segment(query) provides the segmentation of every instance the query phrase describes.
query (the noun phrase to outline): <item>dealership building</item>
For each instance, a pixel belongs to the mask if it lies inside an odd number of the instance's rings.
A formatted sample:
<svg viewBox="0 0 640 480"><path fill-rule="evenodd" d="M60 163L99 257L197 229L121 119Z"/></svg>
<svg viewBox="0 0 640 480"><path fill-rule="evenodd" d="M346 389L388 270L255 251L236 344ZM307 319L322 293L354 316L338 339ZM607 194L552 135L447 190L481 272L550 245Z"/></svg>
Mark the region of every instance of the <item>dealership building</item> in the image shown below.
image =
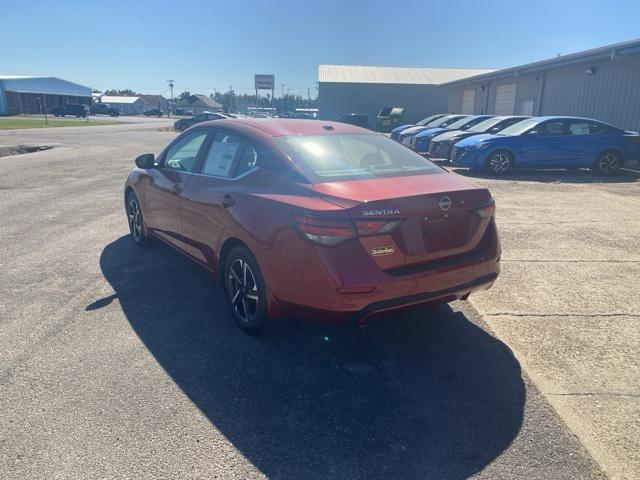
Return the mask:
<svg viewBox="0 0 640 480"><path fill-rule="evenodd" d="M0 115L13 115L31 113L43 113L57 106L70 103L91 104L91 88L54 77L36 76L10 76L0 75Z"/></svg>
<svg viewBox="0 0 640 480"><path fill-rule="evenodd" d="M318 75L318 98L319 118L327 120L336 119L342 115L352 113L368 115L370 125L374 126L379 112L383 107L404 107L404 120L411 124L431 114L444 113L449 110L447 90L438 88L440 84L492 72L486 69L448 68L425 68L331 65L320 65Z"/></svg>
<svg viewBox="0 0 640 480"><path fill-rule="evenodd" d="M446 111L473 114L569 115L595 118L628 130L640 131L640 39L553 58L448 82L440 88L449 92L449 103Z"/></svg>

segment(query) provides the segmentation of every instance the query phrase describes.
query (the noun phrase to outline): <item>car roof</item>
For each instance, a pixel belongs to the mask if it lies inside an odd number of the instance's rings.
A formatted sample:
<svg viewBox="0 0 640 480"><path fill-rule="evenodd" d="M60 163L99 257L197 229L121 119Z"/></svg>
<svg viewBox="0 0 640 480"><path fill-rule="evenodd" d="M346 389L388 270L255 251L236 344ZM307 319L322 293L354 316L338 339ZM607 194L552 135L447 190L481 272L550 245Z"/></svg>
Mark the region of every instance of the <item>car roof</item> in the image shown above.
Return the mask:
<svg viewBox="0 0 640 480"><path fill-rule="evenodd" d="M549 120L576 120L591 121L600 123L604 123L604 122L590 118L575 116L541 116L537 117L532 117L539 121L539 122Z"/></svg>
<svg viewBox="0 0 640 480"><path fill-rule="evenodd" d="M579 121L594 122L618 130L624 131L624 129L603 121L591 118L575 116L541 116L539 117L532 117L530 118L538 120L537 124L548 120L570 120Z"/></svg>
<svg viewBox="0 0 640 480"><path fill-rule="evenodd" d="M276 118L237 118L235 119L227 119L208 122L203 122L199 125L209 125L215 127L251 127L260 131L264 134L274 137L298 135L319 135L334 134L357 133L374 133L369 130L352 125L338 122L317 120Z"/></svg>

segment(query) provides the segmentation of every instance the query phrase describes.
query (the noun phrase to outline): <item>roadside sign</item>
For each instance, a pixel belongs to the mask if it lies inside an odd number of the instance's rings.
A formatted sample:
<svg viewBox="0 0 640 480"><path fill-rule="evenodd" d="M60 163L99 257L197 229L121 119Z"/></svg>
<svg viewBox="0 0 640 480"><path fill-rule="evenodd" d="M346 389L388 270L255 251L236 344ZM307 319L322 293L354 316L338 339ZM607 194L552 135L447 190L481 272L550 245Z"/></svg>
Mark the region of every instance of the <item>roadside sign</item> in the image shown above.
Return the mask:
<svg viewBox="0 0 640 480"><path fill-rule="evenodd" d="M275 76L272 74L255 74L255 90L273 90L275 83Z"/></svg>

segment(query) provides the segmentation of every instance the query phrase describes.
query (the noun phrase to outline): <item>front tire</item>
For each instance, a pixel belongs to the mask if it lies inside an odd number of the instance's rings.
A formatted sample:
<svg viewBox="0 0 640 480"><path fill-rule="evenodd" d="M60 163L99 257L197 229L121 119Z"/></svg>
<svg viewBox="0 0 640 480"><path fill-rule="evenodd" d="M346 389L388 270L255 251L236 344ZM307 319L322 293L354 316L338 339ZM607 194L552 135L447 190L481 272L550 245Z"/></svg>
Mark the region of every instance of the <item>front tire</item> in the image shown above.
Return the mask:
<svg viewBox="0 0 640 480"><path fill-rule="evenodd" d="M126 207L127 219L132 240L137 245L142 247L148 245L149 239L145 229L143 216L137 196L132 191L127 197Z"/></svg>
<svg viewBox="0 0 640 480"><path fill-rule="evenodd" d="M617 173L622 165L622 159L621 155L617 152L613 150L608 150L600 153L596 159L594 167L595 170L602 175L607 176Z"/></svg>
<svg viewBox="0 0 640 480"><path fill-rule="evenodd" d="M266 295L266 287L260 270L254 257L246 247L240 246L234 248L226 257L224 264L223 276L227 305L233 318L240 329L249 334L256 335L265 327L267 320Z"/></svg>
<svg viewBox="0 0 640 480"><path fill-rule="evenodd" d="M496 150L489 155L486 165L486 169L491 173L495 175L504 175L511 172L513 170L514 162L513 155L509 152L505 150Z"/></svg>

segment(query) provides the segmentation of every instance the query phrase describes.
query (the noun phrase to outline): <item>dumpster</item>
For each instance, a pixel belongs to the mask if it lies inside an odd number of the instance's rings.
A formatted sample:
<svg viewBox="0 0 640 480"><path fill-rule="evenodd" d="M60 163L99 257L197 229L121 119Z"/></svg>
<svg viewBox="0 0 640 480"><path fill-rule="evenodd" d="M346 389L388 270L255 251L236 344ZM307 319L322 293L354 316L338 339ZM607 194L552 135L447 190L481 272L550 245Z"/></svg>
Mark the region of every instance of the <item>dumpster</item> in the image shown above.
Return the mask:
<svg viewBox="0 0 640 480"><path fill-rule="evenodd" d="M377 122L377 130L381 132L389 132L396 127L404 124L404 107L385 107L381 109L378 115Z"/></svg>

